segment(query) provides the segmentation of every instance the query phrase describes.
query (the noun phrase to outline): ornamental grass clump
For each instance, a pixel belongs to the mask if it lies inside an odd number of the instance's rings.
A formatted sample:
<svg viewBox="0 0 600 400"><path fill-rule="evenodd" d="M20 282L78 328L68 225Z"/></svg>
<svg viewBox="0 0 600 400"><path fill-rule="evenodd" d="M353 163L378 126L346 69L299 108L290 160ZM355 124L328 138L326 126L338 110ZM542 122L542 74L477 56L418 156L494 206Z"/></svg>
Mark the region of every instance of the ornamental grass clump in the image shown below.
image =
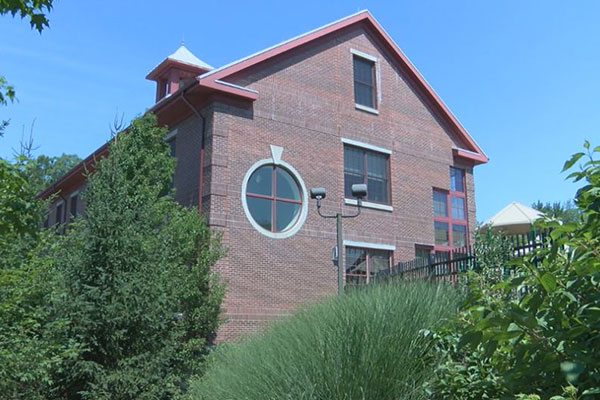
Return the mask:
<svg viewBox="0 0 600 400"><path fill-rule="evenodd" d="M428 341L422 331L436 325L439 321L456 312L458 293L451 288L425 282L393 282L350 291L342 296L328 298L299 312L289 319L275 324L265 332L238 344L224 346L215 351L205 376L191 383L190 395L192 399L246 400L291 399L421 399L423 382L431 372L432 365L428 357Z"/></svg>

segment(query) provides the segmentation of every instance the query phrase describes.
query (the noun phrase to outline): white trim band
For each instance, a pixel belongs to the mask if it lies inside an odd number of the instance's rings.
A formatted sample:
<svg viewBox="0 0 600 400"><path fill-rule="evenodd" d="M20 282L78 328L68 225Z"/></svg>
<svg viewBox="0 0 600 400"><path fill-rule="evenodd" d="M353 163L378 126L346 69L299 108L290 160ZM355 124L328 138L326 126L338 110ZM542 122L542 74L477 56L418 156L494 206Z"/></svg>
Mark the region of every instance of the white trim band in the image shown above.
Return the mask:
<svg viewBox="0 0 600 400"><path fill-rule="evenodd" d="M165 135L164 140L167 142L171 140L172 138L176 136L178 132L178 128L175 128L167 133L167 135Z"/></svg>
<svg viewBox="0 0 600 400"><path fill-rule="evenodd" d="M380 210L388 211L392 212L393 210L393 206L389 205L375 203L364 201L362 201L362 207ZM349 205L357 205L358 203L356 199L351 199L345 198L344 200L344 204Z"/></svg>
<svg viewBox="0 0 600 400"><path fill-rule="evenodd" d="M363 148L371 150L378 152L387 154L391 155L392 154L392 150L385 148L369 144L355 140L346 138L341 138L342 143L343 143Z"/></svg>
<svg viewBox="0 0 600 400"><path fill-rule="evenodd" d="M378 58L374 56L353 48L351 48L350 51L353 54L357 56L371 61L375 63L379 62L378 61Z"/></svg>
<svg viewBox="0 0 600 400"><path fill-rule="evenodd" d="M352 247L363 248L383 250L393 251L397 250L395 245L390 245L377 243L363 242L347 240L343 240L343 245L346 247Z"/></svg>
<svg viewBox="0 0 600 400"><path fill-rule="evenodd" d="M379 113L380 112L376 109L366 106L356 103L355 104L355 108L363 111L378 115Z"/></svg>

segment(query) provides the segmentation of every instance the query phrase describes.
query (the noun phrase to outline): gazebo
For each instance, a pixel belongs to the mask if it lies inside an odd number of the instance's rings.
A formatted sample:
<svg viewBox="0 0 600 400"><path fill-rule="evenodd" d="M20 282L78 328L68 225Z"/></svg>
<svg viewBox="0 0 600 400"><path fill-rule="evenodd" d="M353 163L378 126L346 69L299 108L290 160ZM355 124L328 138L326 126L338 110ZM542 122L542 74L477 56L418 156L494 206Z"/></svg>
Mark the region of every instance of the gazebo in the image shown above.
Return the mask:
<svg viewBox="0 0 600 400"><path fill-rule="evenodd" d="M517 202L512 202L496 214L485 222L484 225L490 227L494 230L500 230L505 233L510 235L517 234L526 234L532 231L535 221L545 215L542 212Z"/></svg>

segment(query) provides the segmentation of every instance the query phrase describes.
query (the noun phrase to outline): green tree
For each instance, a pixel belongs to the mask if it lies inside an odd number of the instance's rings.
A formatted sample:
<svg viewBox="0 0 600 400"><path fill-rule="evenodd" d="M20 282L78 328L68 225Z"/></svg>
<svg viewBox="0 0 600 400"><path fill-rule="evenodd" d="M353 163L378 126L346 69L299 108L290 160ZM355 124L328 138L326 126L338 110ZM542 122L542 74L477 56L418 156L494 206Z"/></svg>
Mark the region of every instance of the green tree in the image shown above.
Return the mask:
<svg viewBox="0 0 600 400"><path fill-rule="evenodd" d="M600 163L596 157L600 152L600 146L590 151L590 144L585 142L586 152L578 153L565 163L564 170L569 170L585 156L587 160L580 169L568 175L576 182L585 182L574 197L579 216L575 223L561 223L550 220L543 223L545 227L552 228L551 238L544 247L514 261L514 273L496 284L485 286L469 285L469 297L454 322L438 333L438 349L443 357L432 392L435 398L479 399L484 398L510 398L518 393L529 394L520 398L564 399L594 399L600 395Z"/></svg>
<svg viewBox="0 0 600 400"><path fill-rule="evenodd" d="M170 398L182 391L189 376L201 373L202 359L217 327L223 291L221 285L210 272L210 268L222 254L219 240L209 229L197 212L183 207L174 202L170 185L175 163L164 140L166 129L157 127L154 115L147 115L137 119L111 142L108 156L98 162L96 172L90 176L85 194L86 212L84 217L75 222L55 251L66 295L58 304L59 313L72 322L67 336L81 343L85 349L80 358L68 367L61 376L64 383L61 391L70 398L82 397L95 399Z"/></svg>
<svg viewBox="0 0 600 400"><path fill-rule="evenodd" d="M51 232L40 229L45 203L35 198L35 192L27 179L27 160L21 155L13 164L0 158L0 392L4 398L17 399L52 398L55 394L52 390L55 384L53 371L59 370L63 361L77 356L77 344L65 339L61 332L66 322L52 315L51 299L58 294L55 284L56 276L52 267L52 260L47 254L52 241Z"/></svg>
<svg viewBox="0 0 600 400"><path fill-rule="evenodd" d="M555 219L565 223L570 223L574 222L578 219L579 211L575 206L571 200L569 200L563 203L561 202L554 202L552 203L548 202L544 203L539 200L532 204L532 208L544 213L547 217Z"/></svg>
<svg viewBox="0 0 600 400"><path fill-rule="evenodd" d="M75 154L63 154L60 156L56 156L52 157L44 155L40 155L35 158L31 158L27 160L27 178L34 191L37 193L43 190L62 176L82 160Z"/></svg>

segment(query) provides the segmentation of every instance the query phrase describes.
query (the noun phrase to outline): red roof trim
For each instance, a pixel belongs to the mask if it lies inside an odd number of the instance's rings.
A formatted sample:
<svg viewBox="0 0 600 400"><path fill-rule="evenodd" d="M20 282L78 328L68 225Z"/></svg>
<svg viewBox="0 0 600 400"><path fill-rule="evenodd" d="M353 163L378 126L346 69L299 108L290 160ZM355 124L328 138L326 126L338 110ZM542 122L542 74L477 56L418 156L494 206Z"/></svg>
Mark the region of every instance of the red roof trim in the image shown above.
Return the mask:
<svg viewBox="0 0 600 400"><path fill-rule="evenodd" d="M481 154L463 149L453 148L453 155L456 157L467 159L472 161L476 164L480 164L485 163L489 160L488 159L487 157Z"/></svg>
<svg viewBox="0 0 600 400"><path fill-rule="evenodd" d="M146 79L151 80L155 80L159 79L160 75L164 73L170 67L177 67L190 72L199 74L206 73L207 69L199 66L170 58L166 58L157 66L151 71L147 74Z"/></svg>
<svg viewBox="0 0 600 400"><path fill-rule="evenodd" d="M351 16L268 49L229 65L206 73L197 78L200 85L247 97L249 93L232 93L231 88L225 89L225 85L218 85L215 81L219 80L281 54L291 50L356 23L363 22L368 23L392 51L393 55L397 57L430 99L434 105L456 131L460 138L464 140L471 150L477 153L479 162L484 163L488 161L487 156L468 133L414 66L390 37L369 12L365 10Z"/></svg>

